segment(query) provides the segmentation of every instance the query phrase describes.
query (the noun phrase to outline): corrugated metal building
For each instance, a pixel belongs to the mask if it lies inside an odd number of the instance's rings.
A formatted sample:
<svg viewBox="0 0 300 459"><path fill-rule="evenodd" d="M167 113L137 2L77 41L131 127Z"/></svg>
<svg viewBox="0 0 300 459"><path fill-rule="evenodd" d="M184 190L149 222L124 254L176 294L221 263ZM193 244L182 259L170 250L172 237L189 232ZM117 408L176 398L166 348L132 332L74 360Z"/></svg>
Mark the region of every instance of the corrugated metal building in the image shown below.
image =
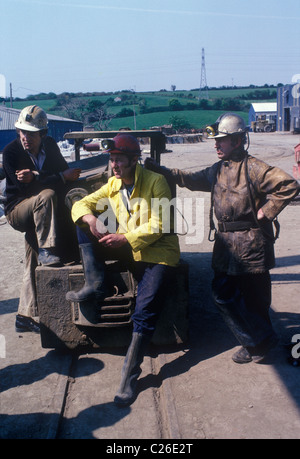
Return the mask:
<svg viewBox="0 0 300 459"><path fill-rule="evenodd" d="M252 103L250 108L249 111L248 117L249 121L249 126L251 126L251 123L259 120L273 120L276 124L277 114L277 103L275 102L266 102L264 103Z"/></svg>
<svg viewBox="0 0 300 459"><path fill-rule="evenodd" d="M15 109L0 105L0 152L10 142L16 138L16 133L15 122L17 121L19 114L21 110ZM77 131L83 131L83 123L79 121L65 118L53 115L47 114L48 120L48 135L54 138L57 142L63 140L64 135L66 132Z"/></svg>
<svg viewBox="0 0 300 459"><path fill-rule="evenodd" d="M287 85L277 88L277 113L278 111L277 130L280 131L289 131L293 132L296 131L300 131L300 83L295 84Z"/></svg>

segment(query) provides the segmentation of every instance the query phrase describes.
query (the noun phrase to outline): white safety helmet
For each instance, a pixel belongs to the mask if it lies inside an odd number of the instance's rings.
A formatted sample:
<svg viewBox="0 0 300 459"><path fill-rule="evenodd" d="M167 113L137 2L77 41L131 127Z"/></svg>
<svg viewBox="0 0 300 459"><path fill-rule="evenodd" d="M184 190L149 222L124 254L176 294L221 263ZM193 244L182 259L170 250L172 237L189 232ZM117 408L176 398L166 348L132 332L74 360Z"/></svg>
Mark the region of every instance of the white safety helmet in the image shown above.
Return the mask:
<svg viewBox="0 0 300 459"><path fill-rule="evenodd" d="M226 113L217 119L216 123L214 125L206 127L206 131L209 137L214 138L219 138L224 137L228 135L241 134L247 132L247 128L245 122L240 116L233 113Z"/></svg>
<svg viewBox="0 0 300 459"><path fill-rule="evenodd" d="M15 124L15 127L22 130L34 132L43 130L48 128L48 123L47 116L44 110L36 105L31 105L33 106L28 106L23 109L20 113L19 117Z"/></svg>

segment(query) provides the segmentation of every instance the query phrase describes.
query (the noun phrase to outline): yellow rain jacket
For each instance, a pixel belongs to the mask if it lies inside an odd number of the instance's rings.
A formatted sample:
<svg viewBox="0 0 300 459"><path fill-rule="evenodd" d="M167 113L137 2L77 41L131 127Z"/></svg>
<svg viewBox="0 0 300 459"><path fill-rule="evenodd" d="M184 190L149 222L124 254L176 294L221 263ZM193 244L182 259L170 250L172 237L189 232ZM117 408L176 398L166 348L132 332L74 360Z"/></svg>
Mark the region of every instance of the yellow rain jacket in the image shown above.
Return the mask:
<svg viewBox="0 0 300 459"><path fill-rule="evenodd" d="M137 163L135 174L135 184L130 196L128 198L121 179L111 177L105 185L95 192L85 197L73 205L72 212L73 221L80 226L80 220L85 214L101 215L109 218L111 223L112 214L118 223L116 232L124 234L132 249L134 260L165 265L174 266L178 264L180 256L179 242L177 235L173 234L174 222L172 218L171 193L165 177L149 170L145 169Z"/></svg>

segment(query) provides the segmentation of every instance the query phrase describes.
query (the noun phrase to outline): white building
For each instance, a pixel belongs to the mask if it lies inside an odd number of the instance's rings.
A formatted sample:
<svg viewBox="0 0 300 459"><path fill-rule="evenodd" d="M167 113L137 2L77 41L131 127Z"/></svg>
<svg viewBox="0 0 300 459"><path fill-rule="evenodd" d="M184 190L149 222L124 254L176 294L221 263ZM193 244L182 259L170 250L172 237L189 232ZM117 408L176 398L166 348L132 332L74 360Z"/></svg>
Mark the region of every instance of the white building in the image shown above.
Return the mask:
<svg viewBox="0 0 300 459"><path fill-rule="evenodd" d="M277 103L275 102L265 102L261 103L252 103L250 108L249 111L249 126L251 126L251 123L260 120L264 121L265 120L270 120L274 121L276 126L277 116Z"/></svg>

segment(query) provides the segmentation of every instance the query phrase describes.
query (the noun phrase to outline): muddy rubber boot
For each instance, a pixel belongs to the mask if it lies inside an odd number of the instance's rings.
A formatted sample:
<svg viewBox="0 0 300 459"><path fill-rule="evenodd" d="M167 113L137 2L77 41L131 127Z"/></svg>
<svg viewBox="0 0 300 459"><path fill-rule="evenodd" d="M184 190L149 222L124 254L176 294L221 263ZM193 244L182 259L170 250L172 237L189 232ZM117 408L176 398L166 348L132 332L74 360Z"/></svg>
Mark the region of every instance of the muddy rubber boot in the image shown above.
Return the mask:
<svg viewBox="0 0 300 459"><path fill-rule="evenodd" d="M114 398L114 403L120 406L127 406L134 402L137 395L136 390L138 377L141 373L141 369L140 367L143 361L145 353L151 339L151 337L137 332L133 332L131 343L128 349L122 370L122 374L120 386Z"/></svg>
<svg viewBox="0 0 300 459"><path fill-rule="evenodd" d="M104 275L105 271L104 262L98 261L95 257L92 243L85 243L79 245L81 257L84 273L85 279L85 283L81 290L77 291L79 292L71 291L67 292L66 297L67 301L78 302L83 302L93 300L102 300L105 296L103 283L104 279Z"/></svg>

